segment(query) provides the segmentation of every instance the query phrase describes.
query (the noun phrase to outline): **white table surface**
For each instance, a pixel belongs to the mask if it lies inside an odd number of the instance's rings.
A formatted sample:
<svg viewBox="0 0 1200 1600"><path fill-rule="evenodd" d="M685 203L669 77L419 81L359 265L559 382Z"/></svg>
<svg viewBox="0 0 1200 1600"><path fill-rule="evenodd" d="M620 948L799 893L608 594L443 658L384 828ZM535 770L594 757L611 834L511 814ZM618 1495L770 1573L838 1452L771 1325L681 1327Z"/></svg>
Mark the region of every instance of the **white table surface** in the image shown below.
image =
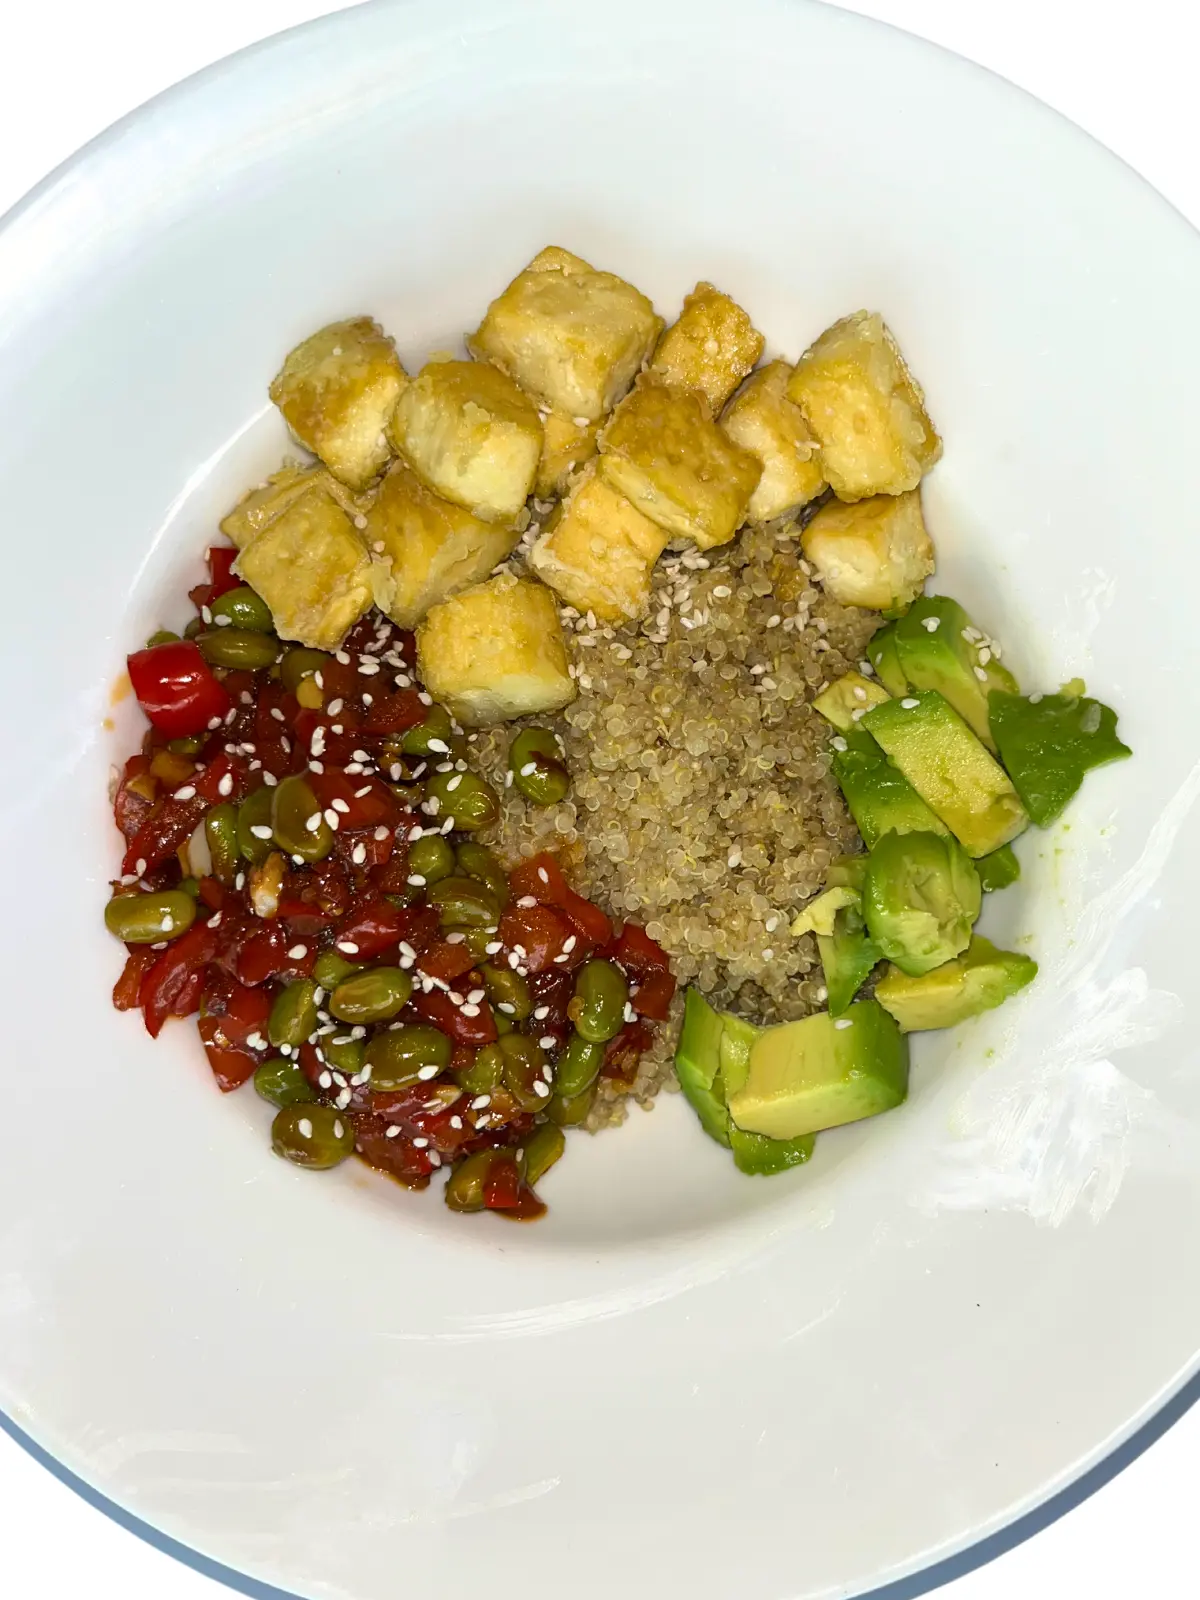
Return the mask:
<svg viewBox="0 0 1200 1600"><path fill-rule="evenodd" d="M1069 115L1140 171L1200 226L1200 97L1195 84L1200 24L1189 0L1148 0L1122 7L1085 0L873 0L850 7L942 43L998 71ZM199 6L159 0L39 0L34 4L4 6L4 48L0 58L0 212L100 129L169 84L254 40L339 8L338 0L206 0ZM1200 1405L1190 1410L1104 1487L1029 1538L970 1571L958 1568L940 1592L950 1600L1059 1600L1163 1600L1200 1593L1193 1486L1200 1480ZM16 1600L219 1600L226 1588L132 1535L66 1487L0 1430L0 1591ZM921 1585L903 1585L885 1600L910 1600ZM266 1594L247 1583L244 1593Z"/></svg>

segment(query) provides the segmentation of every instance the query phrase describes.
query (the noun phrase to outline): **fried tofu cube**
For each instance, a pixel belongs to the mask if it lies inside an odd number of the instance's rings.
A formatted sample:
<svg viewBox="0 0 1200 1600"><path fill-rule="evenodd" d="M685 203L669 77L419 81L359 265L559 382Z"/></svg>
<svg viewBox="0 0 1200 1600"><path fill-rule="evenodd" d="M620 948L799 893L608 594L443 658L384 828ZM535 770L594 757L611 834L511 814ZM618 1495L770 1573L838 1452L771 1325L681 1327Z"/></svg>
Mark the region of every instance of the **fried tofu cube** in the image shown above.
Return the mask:
<svg viewBox="0 0 1200 1600"><path fill-rule="evenodd" d="M600 438L600 469L609 483L670 535L692 539L702 549L728 542L741 524L762 471L759 460L728 438L713 421L707 400L696 391L672 389L648 377L620 404Z"/></svg>
<svg viewBox="0 0 1200 1600"><path fill-rule="evenodd" d="M560 412L549 410L543 416L544 443L534 488L535 495L541 499L564 496L570 479L596 453L599 424L569 417Z"/></svg>
<svg viewBox="0 0 1200 1600"><path fill-rule="evenodd" d="M554 514L529 556L531 567L558 595L584 614L590 611L603 622L621 622L641 616L648 607L653 569L668 540L668 535L607 483L592 466L586 471Z"/></svg>
<svg viewBox="0 0 1200 1600"><path fill-rule="evenodd" d="M902 610L908 607L934 569L933 546L925 527L918 489L899 495L884 494L852 503L832 501L820 509L801 533L801 547L806 558L812 563L827 592L842 604L873 610Z"/></svg>
<svg viewBox="0 0 1200 1600"><path fill-rule="evenodd" d="M671 386L697 389L706 396L715 415L761 357L765 339L754 327L749 316L732 298L702 280L685 299L679 319L663 334L649 367Z"/></svg>
<svg viewBox="0 0 1200 1600"><path fill-rule="evenodd" d="M334 476L354 490L364 489L386 465L390 454L384 431L400 394L408 381L393 342L371 318L360 317L327 325L292 350L270 387L270 398L280 409L296 439L325 463Z"/></svg>
<svg viewBox="0 0 1200 1600"><path fill-rule="evenodd" d="M663 325L649 300L630 284L611 273L599 271L573 254L553 245L542 251L490 306L478 330L467 341L472 353L499 366L545 406L590 423L602 419L627 389L653 349Z"/></svg>
<svg viewBox="0 0 1200 1600"><path fill-rule="evenodd" d="M542 451L543 431L537 408L509 377L486 362L453 360L430 362L402 394L391 421L391 440L426 486L485 521L512 523L532 489Z"/></svg>
<svg viewBox="0 0 1200 1600"><path fill-rule="evenodd" d="M520 541L520 533L506 525L487 522L430 491L403 462L395 462L385 476L368 511L363 537L374 559L376 603L402 628L413 629L433 605L486 578Z"/></svg>
<svg viewBox="0 0 1200 1600"><path fill-rule="evenodd" d="M321 485L313 484L267 525L240 553L233 569L262 596L270 609L279 637L329 651L338 648L349 629L373 604L371 564L366 547L347 514Z"/></svg>
<svg viewBox="0 0 1200 1600"><path fill-rule="evenodd" d="M419 670L428 692L466 726L484 726L561 708L575 698L577 688L569 672L566 646L554 594L541 583L504 572L433 607L416 631Z"/></svg>
<svg viewBox="0 0 1200 1600"><path fill-rule="evenodd" d="M915 489L922 476L939 459L943 445L925 409L923 393L911 375L892 334L879 314L861 311L839 321L823 333L797 364L787 387L788 398L799 407L820 445L826 478L840 500L854 501L881 493L897 495Z"/></svg>
<svg viewBox="0 0 1200 1600"><path fill-rule="evenodd" d="M792 369L787 361L777 359L750 377L730 403L719 423L729 438L756 457L762 465L762 475L749 503L749 519L754 522L766 522L795 510L816 498L827 487L818 448L799 408L785 397Z"/></svg>
<svg viewBox="0 0 1200 1600"><path fill-rule="evenodd" d="M218 525L234 545L243 548L298 498L315 485L323 488L352 519L362 508L353 493L335 479L323 466L303 467L290 466L283 468L246 494Z"/></svg>

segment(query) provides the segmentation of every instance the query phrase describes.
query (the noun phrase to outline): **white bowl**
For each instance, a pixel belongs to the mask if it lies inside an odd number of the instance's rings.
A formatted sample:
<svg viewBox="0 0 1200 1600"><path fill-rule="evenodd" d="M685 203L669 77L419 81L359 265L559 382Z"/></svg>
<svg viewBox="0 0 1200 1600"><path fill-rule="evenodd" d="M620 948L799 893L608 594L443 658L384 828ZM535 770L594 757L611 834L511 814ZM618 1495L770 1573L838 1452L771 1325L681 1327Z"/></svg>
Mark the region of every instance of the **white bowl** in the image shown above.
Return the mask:
<svg viewBox="0 0 1200 1600"><path fill-rule="evenodd" d="M145 108L49 180L0 233L0 492L11 586L3 638L8 1008L0 1201L0 1406L62 1462L120 1504L205 1554L310 1597L524 1595L543 1573L573 1596L764 1600L850 1594L922 1566L1011 1521L1095 1462L1181 1385L1196 1361L1200 1278L1178 1265L1200 1225L1195 939L1199 546L1193 501L1200 243L1159 197L1078 131L1002 82L903 35L818 5L612 0L597 10L544 0L426 0L354 10L235 58ZM1136 760L1095 774L1060 828L1022 843L1023 880L993 913L1001 936L1027 939L1043 970L1025 997L953 1034L920 1040L910 1102L888 1118L822 1138L812 1166L770 1182L739 1177L677 1100L575 1149L546 1185L552 1214L534 1229L462 1220L357 1168L316 1180L269 1157L263 1105L217 1094L190 1026L153 1043L107 999L120 962L99 918L117 847L104 795L108 770L136 737L130 702L108 703L125 651L176 608L219 513L281 450L264 385L290 343L326 319L369 309L392 330L409 364L457 337L516 268L550 239L629 276L669 312L698 275L729 288L792 356L833 317L866 304L884 310L926 387L947 448L926 492L944 586L1004 640L1026 684L1050 688L1075 673L1118 708Z"/></svg>

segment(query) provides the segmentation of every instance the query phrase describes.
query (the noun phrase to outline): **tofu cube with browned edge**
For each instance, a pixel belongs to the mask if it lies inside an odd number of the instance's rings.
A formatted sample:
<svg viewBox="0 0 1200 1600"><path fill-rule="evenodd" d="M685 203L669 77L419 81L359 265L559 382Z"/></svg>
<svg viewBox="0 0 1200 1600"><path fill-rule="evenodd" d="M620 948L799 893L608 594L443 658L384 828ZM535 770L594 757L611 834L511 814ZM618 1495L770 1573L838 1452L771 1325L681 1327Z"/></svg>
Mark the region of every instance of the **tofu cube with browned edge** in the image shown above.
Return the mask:
<svg viewBox="0 0 1200 1600"><path fill-rule="evenodd" d="M663 325L649 300L631 285L610 272L599 271L572 253L553 246L544 249L489 307L479 328L467 341L472 353L497 365L544 405L585 422L599 422L625 392L653 349Z"/></svg>
<svg viewBox="0 0 1200 1600"><path fill-rule="evenodd" d="M428 692L466 726L478 727L557 710L576 697L555 595L541 583L504 572L433 607L416 630L418 667Z"/></svg>
<svg viewBox="0 0 1200 1600"><path fill-rule="evenodd" d="M279 637L328 651L338 648L350 628L373 604L372 568L367 549L346 512L320 484L314 484L262 529L240 553L233 569L259 593L270 609Z"/></svg>
<svg viewBox="0 0 1200 1600"><path fill-rule="evenodd" d="M705 395L716 415L742 380L751 372L761 355L765 341L741 306L710 283L701 280L684 301L680 318L663 333L649 367L671 386L697 389Z"/></svg>
<svg viewBox="0 0 1200 1600"><path fill-rule="evenodd" d="M542 451L543 431L537 408L510 378L486 362L453 360L430 362L404 392L395 409L390 428L393 443L422 481L439 495L468 510L482 520L512 524L532 489Z"/></svg>
<svg viewBox="0 0 1200 1600"><path fill-rule="evenodd" d="M219 524L221 530L239 550L247 545L296 500L315 486L323 488L352 519L361 513L361 508L354 494L330 474L323 466L302 467L290 466L281 469L246 494Z"/></svg>
<svg viewBox="0 0 1200 1600"><path fill-rule="evenodd" d="M926 410L923 392L911 375L894 337L880 315L862 310L832 325L799 360L788 384L787 397L800 408L820 447L826 478L840 500L854 501L882 493L896 495L915 489L923 475L941 456L942 443Z"/></svg>
<svg viewBox="0 0 1200 1600"><path fill-rule="evenodd" d="M759 460L763 473L749 503L749 519L760 524L801 508L819 495L826 486L818 446L799 408L785 397L792 369L786 360L774 360L749 378L725 410L719 424L728 437Z"/></svg>
<svg viewBox="0 0 1200 1600"><path fill-rule="evenodd" d="M270 387L270 395L300 443L321 459L335 477L356 491L364 488L382 471L390 456L385 430L399 396L408 380L392 340L372 318L360 317L327 325L292 350Z"/></svg>
<svg viewBox="0 0 1200 1600"><path fill-rule="evenodd" d="M542 415L544 438L542 453L535 482L534 493L540 500L563 496L567 491L570 479L596 454L599 423L569 417L555 410L546 410Z"/></svg>
<svg viewBox="0 0 1200 1600"><path fill-rule="evenodd" d="M367 513L364 537L374 561L376 603L402 628L413 629L433 605L487 577L518 543L521 535L508 525L485 521L430 491L403 462L395 462L385 476Z"/></svg>
<svg viewBox="0 0 1200 1600"><path fill-rule="evenodd" d="M671 389L647 376L621 404L600 437L600 469L609 483L670 535L690 539L702 549L728 542L744 520L762 470L758 459L729 439L713 421L708 401L696 391Z"/></svg>
<svg viewBox="0 0 1200 1600"><path fill-rule="evenodd" d="M934 551L924 521L919 490L899 495L880 495L853 503L830 502L818 510L801 534L802 552L813 565L826 591L842 604L880 611L905 611L934 570Z"/></svg>
<svg viewBox="0 0 1200 1600"><path fill-rule="evenodd" d="M602 478L593 467L586 471L554 514L529 556L531 567L557 594L584 615L590 611L603 622L622 622L642 616L648 607L654 566L669 536Z"/></svg>

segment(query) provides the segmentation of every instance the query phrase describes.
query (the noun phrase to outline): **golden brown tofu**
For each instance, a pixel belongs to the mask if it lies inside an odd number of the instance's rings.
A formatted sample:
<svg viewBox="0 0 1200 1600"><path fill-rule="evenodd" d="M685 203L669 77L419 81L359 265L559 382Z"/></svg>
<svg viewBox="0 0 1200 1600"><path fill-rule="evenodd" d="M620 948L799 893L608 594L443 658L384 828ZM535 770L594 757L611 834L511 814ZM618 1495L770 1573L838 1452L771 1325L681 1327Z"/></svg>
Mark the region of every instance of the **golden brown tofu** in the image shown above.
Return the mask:
<svg viewBox="0 0 1200 1600"><path fill-rule="evenodd" d="M433 605L488 576L519 542L520 534L506 525L486 522L430 491L403 462L395 462L385 476L367 513L363 536L374 561L376 602L401 628L412 629Z"/></svg>
<svg viewBox="0 0 1200 1600"><path fill-rule="evenodd" d="M763 352L764 338L754 327L749 316L732 298L702 280L685 299L680 317L663 335L651 361L651 370L659 374L667 385L696 389L705 395L716 415L741 381L750 373Z"/></svg>
<svg viewBox="0 0 1200 1600"><path fill-rule="evenodd" d="M392 340L371 318L361 317L327 325L291 351L270 387L270 398L280 409L297 440L323 461L335 477L352 488L360 491L385 467L390 454L384 430L407 379Z"/></svg>
<svg viewBox="0 0 1200 1600"><path fill-rule="evenodd" d="M702 549L729 541L745 518L750 499L762 473L759 460L729 439L713 421L707 400L695 391L672 389L646 377L620 405L600 438L600 470L608 482L669 534L692 539Z"/></svg>
<svg viewBox="0 0 1200 1600"><path fill-rule="evenodd" d="M485 726L527 715L557 710L575 698L576 688L568 669L567 652L554 594L539 582L503 573L433 607L416 631L419 670L428 692L466 726Z"/></svg>
<svg viewBox="0 0 1200 1600"><path fill-rule="evenodd" d="M663 325L649 300L630 284L610 273L598 271L573 254L553 246L544 249L489 307L480 327L467 343L473 354L495 363L545 406L588 422L600 421L624 393L654 347Z"/></svg>
<svg viewBox="0 0 1200 1600"><path fill-rule="evenodd" d="M536 407L509 377L486 362L450 360L429 363L405 391L395 409L390 430L393 443L427 487L485 520L512 524L532 489L542 451L543 429Z"/></svg>
<svg viewBox="0 0 1200 1600"><path fill-rule="evenodd" d="M559 596L583 613L591 612L604 622L620 622L641 616L648 607L654 565L667 543L668 535L607 483L592 466L586 471L554 514L529 556L531 567Z"/></svg>
<svg viewBox="0 0 1200 1600"><path fill-rule="evenodd" d="M925 409L923 393L910 374L894 338L879 314L860 311L832 325L800 359L788 384L787 395L800 409L819 443L826 478L840 500L855 501L878 493L899 494L916 488L922 476L941 456L942 443Z"/></svg>
<svg viewBox="0 0 1200 1600"><path fill-rule="evenodd" d="M535 496L542 499L565 495L571 476L596 454L599 423L582 423L550 409L543 415L544 443L534 489Z"/></svg>
<svg viewBox="0 0 1200 1600"><path fill-rule="evenodd" d="M843 604L874 610L898 610L907 608L934 569L933 546L925 527L919 490L897 495L881 495L853 503L830 502L819 510L800 535L803 554L812 563L827 592Z"/></svg>
<svg viewBox="0 0 1200 1600"><path fill-rule="evenodd" d="M336 650L351 627L373 603L370 559L364 543L345 512L318 483L294 500L239 553L234 570L259 593L270 608L278 636L320 649Z"/></svg>
<svg viewBox="0 0 1200 1600"><path fill-rule="evenodd" d="M792 369L788 361L776 360L751 376L729 404L719 424L729 438L756 457L762 465L762 475L749 504L749 519L754 522L765 522L795 510L817 497L826 486L818 448L799 408L785 397Z"/></svg>
<svg viewBox="0 0 1200 1600"><path fill-rule="evenodd" d="M292 466L284 468L247 493L219 524L221 530L238 549L243 548L291 504L314 485L322 486L351 518L359 514L362 508L351 491L337 481L323 466L301 467Z"/></svg>

